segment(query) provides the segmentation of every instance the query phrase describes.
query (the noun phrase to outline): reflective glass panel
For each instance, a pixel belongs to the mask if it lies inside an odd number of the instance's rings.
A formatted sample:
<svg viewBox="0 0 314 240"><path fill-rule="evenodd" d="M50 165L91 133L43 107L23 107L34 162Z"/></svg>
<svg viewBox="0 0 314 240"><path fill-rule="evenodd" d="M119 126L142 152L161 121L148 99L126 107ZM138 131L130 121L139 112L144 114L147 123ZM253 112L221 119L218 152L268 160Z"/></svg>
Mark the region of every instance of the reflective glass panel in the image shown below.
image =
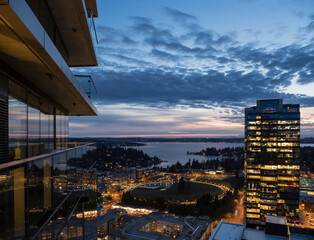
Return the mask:
<svg viewBox="0 0 314 240"><path fill-rule="evenodd" d="M42 147L43 148L40 144L40 111L36 109L29 106L28 109L28 157L29 157L35 156L39 154L43 151Z"/></svg>
<svg viewBox="0 0 314 240"><path fill-rule="evenodd" d="M17 160L21 159L26 158L27 154L27 105L24 103L12 97L9 97L9 160Z"/></svg>
<svg viewBox="0 0 314 240"><path fill-rule="evenodd" d="M28 216L30 227L29 231L31 236L35 234L52 212L52 182L51 171L52 173L51 162L52 162L51 157L47 157L28 163L28 170L27 174L28 182L28 199L29 207Z"/></svg>

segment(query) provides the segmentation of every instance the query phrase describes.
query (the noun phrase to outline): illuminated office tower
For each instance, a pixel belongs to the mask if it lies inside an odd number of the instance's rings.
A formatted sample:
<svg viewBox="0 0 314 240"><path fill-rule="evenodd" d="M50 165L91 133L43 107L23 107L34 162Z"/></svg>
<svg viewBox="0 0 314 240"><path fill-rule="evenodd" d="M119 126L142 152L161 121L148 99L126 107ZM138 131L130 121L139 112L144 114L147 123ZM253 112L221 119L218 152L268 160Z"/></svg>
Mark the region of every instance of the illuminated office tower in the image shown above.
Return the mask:
<svg viewBox="0 0 314 240"><path fill-rule="evenodd" d="M97 115L97 111L91 99L95 90L91 76L75 76L69 67L88 66L97 66L96 48L95 43L96 38L93 18L98 16L96 0L0 0L0 239L95 239L97 235L96 172L95 168L97 152L92 144L68 143L69 129L69 116L82 116Z"/></svg>
<svg viewBox="0 0 314 240"><path fill-rule="evenodd" d="M298 223L299 205L299 174L300 166L299 162L300 146L300 118L299 105L295 104L283 104L282 98L274 100L257 100L257 106L245 109L245 149L246 153L245 158L245 220L249 223L265 223L265 219L267 215L280 216L286 216L288 223Z"/></svg>

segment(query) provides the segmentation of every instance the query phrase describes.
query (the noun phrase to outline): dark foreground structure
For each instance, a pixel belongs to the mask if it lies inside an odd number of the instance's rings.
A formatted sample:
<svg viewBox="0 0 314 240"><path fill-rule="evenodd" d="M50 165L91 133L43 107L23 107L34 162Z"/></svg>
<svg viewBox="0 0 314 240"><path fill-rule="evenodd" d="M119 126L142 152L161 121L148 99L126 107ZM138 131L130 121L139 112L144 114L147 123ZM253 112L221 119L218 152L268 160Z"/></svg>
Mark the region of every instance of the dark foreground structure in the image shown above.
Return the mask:
<svg viewBox="0 0 314 240"><path fill-rule="evenodd" d="M265 224L261 225L257 224L249 224L251 223L244 224L240 224L225 222L219 222L209 240L265 240L263 239L272 240L312 240L314 235L314 229L306 228L293 227L286 225L286 217L281 217L267 216Z"/></svg>
<svg viewBox="0 0 314 240"><path fill-rule="evenodd" d="M299 177L300 165L299 161L300 149L300 118L299 105L293 104L283 104L282 98L277 100L261 100L257 101L257 106L245 109L245 211L245 219L247 223L265 223L266 215L275 216L286 216L288 224L298 223L299 219Z"/></svg>
<svg viewBox="0 0 314 240"><path fill-rule="evenodd" d="M96 89L90 76L74 76L69 67L84 66L98 66L95 51L95 42L96 38L93 18L98 16L96 0L0 0L0 192L0 239L93 239L97 238L96 173L95 166L96 156L95 147L90 144L76 144L68 143L69 116L97 115L97 111L91 100Z"/></svg>

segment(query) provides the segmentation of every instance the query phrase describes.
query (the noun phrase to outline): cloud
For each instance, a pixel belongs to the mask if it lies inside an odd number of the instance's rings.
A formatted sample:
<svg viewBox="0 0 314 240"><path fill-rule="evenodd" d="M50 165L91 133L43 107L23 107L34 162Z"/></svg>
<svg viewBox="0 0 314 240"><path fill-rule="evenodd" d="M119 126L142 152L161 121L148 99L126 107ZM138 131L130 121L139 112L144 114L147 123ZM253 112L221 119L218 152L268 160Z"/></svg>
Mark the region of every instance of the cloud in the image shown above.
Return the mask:
<svg viewBox="0 0 314 240"><path fill-rule="evenodd" d="M124 44L128 46L137 44L137 42L132 39L121 32L117 30L110 27L104 26L103 25L98 27L97 26L97 31L99 39L99 44L102 45L111 45Z"/></svg>
<svg viewBox="0 0 314 240"><path fill-rule="evenodd" d="M161 51L157 49L153 49L151 52L153 56L154 56L162 60L167 61L176 61L180 58L178 56L168 53L164 51Z"/></svg>
<svg viewBox="0 0 314 240"><path fill-rule="evenodd" d="M232 106L237 107L244 107L255 102L256 99L271 98L284 98L286 102L295 102L304 104L306 106L314 106L314 98L300 95L296 95L279 92L275 88L280 84L285 86L285 79L274 80L273 78L266 77L261 73L257 71L253 71L246 73L239 71L230 71L226 73L213 70L209 70L206 74L200 73L179 74L172 71L166 71L159 69L149 69L145 70L136 70L128 72L105 71L99 70L93 74L93 79L97 79L98 84L106 87L100 87L98 95L98 104L119 103L123 103L146 104L150 106L167 107L171 106L184 105L192 107L202 107L206 108L206 104L211 105L228 107Z"/></svg>
<svg viewBox="0 0 314 240"><path fill-rule="evenodd" d="M164 9L167 15L171 17L173 20L183 24L188 24L192 22L196 22L197 20L197 18L195 16L182 12L178 10L166 7Z"/></svg>
<svg viewBox="0 0 314 240"><path fill-rule="evenodd" d="M143 23L150 24L152 23L152 19L139 16L133 16L129 17L129 19L135 22L139 23Z"/></svg>
<svg viewBox="0 0 314 240"><path fill-rule="evenodd" d="M299 71L298 74L298 83L303 84L308 84L314 82L314 71L312 67L311 69L310 69L306 71ZM314 64L311 64L313 68L313 66Z"/></svg>
<svg viewBox="0 0 314 240"><path fill-rule="evenodd" d="M301 11L293 11L293 14L297 17L301 19L305 17L305 13Z"/></svg>
<svg viewBox="0 0 314 240"><path fill-rule="evenodd" d="M262 34L262 32L258 30L250 29L245 29L244 31L252 35L257 36Z"/></svg>
<svg viewBox="0 0 314 240"><path fill-rule="evenodd" d="M314 106L313 98L309 96L286 93L282 90L291 85L295 78L298 84L308 84L313 82L314 52L314 44L303 45L293 44L270 50L258 47L254 42L242 44L229 35L221 35L212 30L199 27L194 29L186 28L183 33L175 34L169 27L155 24L152 19L134 16L129 18L132 22L129 31L123 31L103 26L99 28L102 40L98 49L100 68L93 70L92 75L100 86L98 99L99 103L124 103L145 104L149 106L168 107L182 105L186 106L207 108L211 105L220 106L235 106L242 107L254 103L256 98L283 98L287 101L302 103L306 106ZM166 15L173 21L183 25L198 24L195 16L170 8L165 8ZM247 33L260 34L248 28ZM116 44L115 48L107 46L112 43Z"/></svg>
<svg viewBox="0 0 314 240"><path fill-rule="evenodd" d="M300 30L302 34L303 33L311 34L314 30L314 14L313 14L308 17L310 21L307 25L308 26L302 27L298 30Z"/></svg>
<svg viewBox="0 0 314 240"><path fill-rule="evenodd" d="M225 136L238 135L243 133L243 127L238 123L232 123L225 127L224 122L217 118L216 110L193 109L187 108L175 108L165 109L153 107L149 107L145 105L123 104L116 104L111 104L98 106L99 116L95 117L71 117L70 131L73 137L78 136L98 136L100 137L104 135L109 136L127 135L165 136L183 136L187 135L192 136Z"/></svg>
<svg viewBox="0 0 314 240"><path fill-rule="evenodd" d="M109 106L107 110L101 111L97 118L88 118L88 124L99 133L106 125L106 133L111 134L118 132L124 132L128 134L169 134L169 132L181 132L202 133L211 126L218 131L207 131L208 135L220 133L231 134L233 130L223 130L230 123L242 135L243 109L256 103L256 99L283 98L285 103L299 103L304 107L314 107L314 97L305 95L288 93L284 90L294 84L306 85L314 82L314 44L303 42L293 43L285 46L269 48L262 48L255 42L242 43L235 39L234 35L226 34L219 34L211 29L205 29L199 25L198 20L195 16L173 9L165 8L167 24L158 24L152 19L135 16L129 18L131 22L129 28L121 30L105 26L98 27L100 43L98 47L98 68L72 69L75 72L91 74L99 91L97 101L98 107ZM86 118L78 118L71 127L77 131L88 131L89 127L82 129L80 124L86 124ZM251 29L245 29L246 34L259 35L262 33ZM183 28L179 31L173 31L172 24L180 24ZM219 127L213 123L209 126L205 124L212 121L219 122ZM201 115L196 115L196 111L203 111ZM175 115L182 111L186 113ZM147 112L146 107L152 111ZM137 114L131 114L130 110ZM306 28L312 25L309 23ZM117 109L122 113L117 113Z"/></svg>

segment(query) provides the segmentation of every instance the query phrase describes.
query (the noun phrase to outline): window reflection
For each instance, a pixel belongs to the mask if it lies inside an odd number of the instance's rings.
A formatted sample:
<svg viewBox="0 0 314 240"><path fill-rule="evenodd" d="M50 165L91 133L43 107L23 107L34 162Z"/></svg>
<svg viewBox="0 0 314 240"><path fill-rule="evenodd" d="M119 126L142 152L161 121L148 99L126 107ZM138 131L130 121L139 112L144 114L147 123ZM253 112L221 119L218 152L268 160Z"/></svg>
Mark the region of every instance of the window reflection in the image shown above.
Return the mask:
<svg viewBox="0 0 314 240"><path fill-rule="evenodd" d="M21 159L26 158L27 150L27 105L9 96L9 160L17 160Z"/></svg>
<svg viewBox="0 0 314 240"><path fill-rule="evenodd" d="M53 115L43 114L45 113L40 113L40 125L41 123L40 132L40 142L42 146L43 144L43 152L47 153L52 151L54 148L53 140L54 140L53 118Z"/></svg>
<svg viewBox="0 0 314 240"><path fill-rule="evenodd" d="M52 152L55 148L54 143L55 138L54 135L54 118L56 118L56 149L59 150L66 149L69 133L69 121L68 116L65 116L63 112L56 110L56 115L54 115L54 106L46 103L41 105L38 98L29 94L28 100L29 105L18 100L12 97L9 98L9 161L18 160L46 153Z"/></svg>
<svg viewBox="0 0 314 240"><path fill-rule="evenodd" d="M68 133L68 116L65 116L64 113L58 110L56 110L56 143L57 149L66 149L67 145Z"/></svg>
<svg viewBox="0 0 314 240"><path fill-rule="evenodd" d="M66 154L57 154L53 156L53 177L54 175L53 182L53 190L54 206L56 207L60 204L64 197L67 193L67 163Z"/></svg>
<svg viewBox="0 0 314 240"><path fill-rule="evenodd" d="M30 232L32 236L33 236L42 224L52 212L52 198L51 187L52 183L51 168L51 157L46 158L31 162L28 165L28 189L29 193L28 196L29 208L28 212L29 216L28 217L30 225Z"/></svg>
<svg viewBox="0 0 314 240"><path fill-rule="evenodd" d="M28 157L36 156L42 152L42 148L40 145L40 111L31 107L28 107Z"/></svg>
<svg viewBox="0 0 314 240"><path fill-rule="evenodd" d="M26 232L25 225L26 214L25 193L25 187L26 179L24 173L26 168L22 167L17 167L12 169L8 169L5 171L0 172L0 239L22 239Z"/></svg>

